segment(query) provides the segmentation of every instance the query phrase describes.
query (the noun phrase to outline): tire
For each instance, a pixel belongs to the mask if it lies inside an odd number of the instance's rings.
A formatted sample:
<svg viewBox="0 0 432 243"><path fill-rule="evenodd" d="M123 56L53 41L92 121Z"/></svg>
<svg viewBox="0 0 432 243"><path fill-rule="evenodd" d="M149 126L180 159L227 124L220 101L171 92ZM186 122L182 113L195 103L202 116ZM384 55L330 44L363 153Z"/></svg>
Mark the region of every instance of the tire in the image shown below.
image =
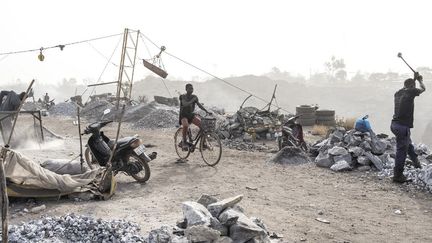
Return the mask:
<svg viewBox="0 0 432 243"><path fill-rule="evenodd" d="M138 182L143 183L149 180L150 176L150 168L147 162L134 153L130 156L129 161L131 161L131 158L135 160L136 160L136 162L140 163L143 168L144 169L135 174L131 174L132 177ZM134 160L133 162L135 162Z"/></svg>
<svg viewBox="0 0 432 243"><path fill-rule="evenodd" d="M309 106L297 106L296 109L296 114L304 114L315 113L315 107Z"/></svg>
<svg viewBox="0 0 432 243"><path fill-rule="evenodd" d="M87 147L84 153L84 155L87 165L91 170L96 169L100 167L101 167L91 152L91 150Z"/></svg>
<svg viewBox="0 0 432 243"><path fill-rule="evenodd" d="M219 137L216 133L212 132L208 132L210 133L203 133L200 143L199 148L202 158L207 165L210 166L214 166L219 163L222 153L222 147L221 142Z"/></svg>
<svg viewBox="0 0 432 243"><path fill-rule="evenodd" d="M183 149L179 146L183 139L182 135L182 131L183 129L181 126L176 132L174 136L174 144L175 150L177 154L180 159L186 159L189 157L190 153L190 149L186 150L188 151L183 151Z"/></svg>
<svg viewBox="0 0 432 243"><path fill-rule="evenodd" d="M318 116L322 117L329 116L333 116L334 118L335 114L335 111L333 110L317 110L316 112L317 118Z"/></svg>

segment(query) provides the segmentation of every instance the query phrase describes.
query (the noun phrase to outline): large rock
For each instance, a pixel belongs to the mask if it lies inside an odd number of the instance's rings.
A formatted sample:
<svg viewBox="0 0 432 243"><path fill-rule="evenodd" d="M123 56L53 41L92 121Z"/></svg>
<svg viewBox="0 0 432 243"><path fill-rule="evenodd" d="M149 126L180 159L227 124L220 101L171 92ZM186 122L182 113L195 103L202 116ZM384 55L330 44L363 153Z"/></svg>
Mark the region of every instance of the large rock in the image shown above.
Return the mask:
<svg viewBox="0 0 432 243"><path fill-rule="evenodd" d="M214 203L218 201L218 199L210 195L204 194L198 199L198 201L197 202L201 204L205 207L207 208L208 205Z"/></svg>
<svg viewBox="0 0 432 243"><path fill-rule="evenodd" d="M379 155L383 154L386 151L387 145L384 141L382 141L379 139L375 137L373 137L370 145L371 145L372 154L373 153Z"/></svg>
<svg viewBox="0 0 432 243"><path fill-rule="evenodd" d="M347 154L338 156L334 156L333 159L335 163L339 162L340 161L345 161L349 163L347 164L351 164L352 160L351 154L349 153Z"/></svg>
<svg viewBox="0 0 432 243"><path fill-rule="evenodd" d="M371 151L372 149L371 144L367 141L363 141L359 146L366 151Z"/></svg>
<svg viewBox="0 0 432 243"><path fill-rule="evenodd" d="M311 162L308 155L299 148L291 147L288 146L283 148L272 157L269 161L270 162L281 164L302 164Z"/></svg>
<svg viewBox="0 0 432 243"><path fill-rule="evenodd" d="M364 151L362 148L358 147L351 147L347 150L352 154L353 157L358 157L362 155L363 155Z"/></svg>
<svg viewBox="0 0 432 243"><path fill-rule="evenodd" d="M334 164L334 162L330 155L326 153L321 153L316 157L315 162L318 167L329 168Z"/></svg>
<svg viewBox="0 0 432 243"><path fill-rule="evenodd" d="M229 208L225 210L219 215L219 219L220 223L226 226L230 226L234 224L238 221L239 216L239 212L231 208Z"/></svg>
<svg viewBox="0 0 432 243"><path fill-rule="evenodd" d="M241 201L243 197L243 195L240 195L233 197L222 200L215 203L210 204L207 208L208 210L214 217L218 217L220 213L224 210L229 207L232 207Z"/></svg>
<svg viewBox="0 0 432 243"><path fill-rule="evenodd" d="M256 237L261 237L265 238L267 235L264 229L263 229L254 223L251 219L247 218L244 214L238 212L239 219L238 220L235 224L230 227L229 231L230 237L233 241L235 243L243 243L248 241Z"/></svg>
<svg viewBox="0 0 432 243"><path fill-rule="evenodd" d="M337 146L334 147L329 150L328 149L328 154L335 156L343 155L348 154L348 152L345 148Z"/></svg>
<svg viewBox="0 0 432 243"><path fill-rule="evenodd" d="M221 236L227 236L228 234L228 228L227 226L222 224L217 218L212 217L211 220L210 228L214 229L215 230L219 231Z"/></svg>
<svg viewBox="0 0 432 243"><path fill-rule="evenodd" d="M182 236L173 235L173 238L172 238L170 243L189 243L189 241L186 237Z"/></svg>
<svg viewBox="0 0 432 243"><path fill-rule="evenodd" d="M233 241L230 237L224 236L222 237L221 237L212 243L233 243Z"/></svg>
<svg viewBox="0 0 432 243"><path fill-rule="evenodd" d="M360 156L357 158L357 162L361 165L365 166L369 166L371 164L371 160L368 157L364 156Z"/></svg>
<svg viewBox="0 0 432 243"><path fill-rule="evenodd" d="M352 169L350 165L347 161L343 160L337 162L329 168L331 169L331 170L339 172L340 171L345 171L350 170Z"/></svg>
<svg viewBox="0 0 432 243"><path fill-rule="evenodd" d="M185 236L192 242L212 242L216 240L220 237L220 232L203 225L196 225L190 227L185 230Z"/></svg>
<svg viewBox="0 0 432 243"><path fill-rule="evenodd" d="M366 151L365 155L368 159L372 161L373 165L380 171L382 171L384 168L383 163L379 157L372 154L373 153L367 152Z"/></svg>
<svg viewBox="0 0 432 243"><path fill-rule="evenodd" d="M196 202L188 201L182 203L182 208L184 216L187 222L188 228L189 226L198 225L204 225L208 226L210 225L212 216L210 212L203 205Z"/></svg>
<svg viewBox="0 0 432 243"><path fill-rule="evenodd" d="M150 231L149 236L147 240L148 243L170 243L173 235L172 234L172 230L167 226L163 226L159 229L157 229Z"/></svg>

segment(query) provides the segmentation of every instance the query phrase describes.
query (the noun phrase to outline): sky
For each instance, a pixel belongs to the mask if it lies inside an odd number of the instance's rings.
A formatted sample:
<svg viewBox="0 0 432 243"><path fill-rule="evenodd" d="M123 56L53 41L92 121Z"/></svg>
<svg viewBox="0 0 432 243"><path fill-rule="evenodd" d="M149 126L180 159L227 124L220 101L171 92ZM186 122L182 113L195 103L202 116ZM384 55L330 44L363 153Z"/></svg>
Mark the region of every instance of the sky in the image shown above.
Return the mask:
<svg viewBox="0 0 432 243"><path fill-rule="evenodd" d="M311 73L325 71L323 63L333 56L345 59L349 76L358 71L369 72L385 72L390 71L406 73L409 69L396 56L399 51L412 66L432 66L432 40L430 14L431 4L427 1L380 1L364 0L360 1L316 0L291 1L275 0L258 1L254 0L220 0L216 1L196 0L175 0L141 1L128 0L116 1L86 0L63 1L45 0L34 1L12 0L2 0L0 19L0 53L33 49L84 40L121 33L127 28L139 30L159 46L166 46L166 51L191 63L219 77L239 76L250 74L259 75L270 71L272 67L308 78ZM89 83L115 81L118 74L118 67L109 63L104 72L107 61L121 40L121 35L101 40L68 46L62 51L56 48L43 51L45 59L42 63L37 58L38 52L9 55L0 55L0 85L20 80L29 81L34 78L39 82L51 84L75 77L79 82ZM162 59L170 79L203 80L209 76L163 53ZM138 59L149 59L159 51L148 41L139 40L138 45ZM139 80L150 74L138 61L135 73L135 80ZM118 47L111 61L118 64L120 60L120 47Z"/></svg>

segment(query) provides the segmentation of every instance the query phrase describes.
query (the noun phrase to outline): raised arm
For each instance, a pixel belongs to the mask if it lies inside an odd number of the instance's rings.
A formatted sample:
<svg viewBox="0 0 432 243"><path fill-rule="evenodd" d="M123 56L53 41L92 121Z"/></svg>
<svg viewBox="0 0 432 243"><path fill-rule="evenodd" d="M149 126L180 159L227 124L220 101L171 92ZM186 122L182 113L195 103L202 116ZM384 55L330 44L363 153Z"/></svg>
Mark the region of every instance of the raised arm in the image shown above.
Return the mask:
<svg viewBox="0 0 432 243"><path fill-rule="evenodd" d="M426 89L426 88L423 82L423 78L420 74L417 79L420 85L421 94L422 93L427 90Z"/></svg>
<svg viewBox="0 0 432 243"><path fill-rule="evenodd" d="M209 112L208 112L200 102L199 103L197 96L196 98L196 103L198 107L207 113L211 113Z"/></svg>

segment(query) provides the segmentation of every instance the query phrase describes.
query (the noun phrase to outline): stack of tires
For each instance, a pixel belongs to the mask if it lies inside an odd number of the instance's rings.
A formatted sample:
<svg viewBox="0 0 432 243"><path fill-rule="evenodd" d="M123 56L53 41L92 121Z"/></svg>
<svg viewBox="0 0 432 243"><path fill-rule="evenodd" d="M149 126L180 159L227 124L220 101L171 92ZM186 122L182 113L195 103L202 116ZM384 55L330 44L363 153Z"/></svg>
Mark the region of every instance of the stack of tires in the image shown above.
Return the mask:
<svg viewBox="0 0 432 243"><path fill-rule="evenodd" d="M314 106L306 105L296 106L296 115L300 115L302 116L297 119L297 122L303 126L311 126L315 125L316 120L316 116L315 111L316 113L316 109Z"/></svg>
<svg viewBox="0 0 432 243"><path fill-rule="evenodd" d="M333 110L317 110L316 113L316 124L320 125L329 126L335 126L336 124L335 115L335 111Z"/></svg>

